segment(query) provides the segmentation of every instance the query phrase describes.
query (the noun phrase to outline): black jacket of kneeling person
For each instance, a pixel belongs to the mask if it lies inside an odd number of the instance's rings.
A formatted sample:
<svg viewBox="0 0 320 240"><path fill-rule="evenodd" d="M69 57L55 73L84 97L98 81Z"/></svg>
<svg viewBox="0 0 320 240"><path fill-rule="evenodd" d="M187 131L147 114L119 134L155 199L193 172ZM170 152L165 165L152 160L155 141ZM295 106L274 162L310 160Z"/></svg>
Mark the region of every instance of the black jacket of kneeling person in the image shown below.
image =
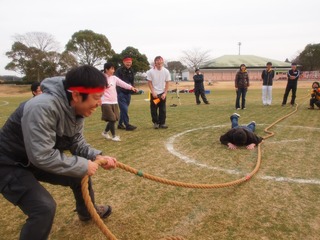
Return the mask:
<svg viewBox="0 0 320 240"><path fill-rule="evenodd" d="M220 140L221 144L228 145L228 143L231 143L237 146L248 146L248 145L253 143L256 145L257 145L262 142L263 138L258 136L254 133L253 132L246 129L247 128L240 127L236 127L238 128L233 128L231 129L226 133L220 137Z"/></svg>

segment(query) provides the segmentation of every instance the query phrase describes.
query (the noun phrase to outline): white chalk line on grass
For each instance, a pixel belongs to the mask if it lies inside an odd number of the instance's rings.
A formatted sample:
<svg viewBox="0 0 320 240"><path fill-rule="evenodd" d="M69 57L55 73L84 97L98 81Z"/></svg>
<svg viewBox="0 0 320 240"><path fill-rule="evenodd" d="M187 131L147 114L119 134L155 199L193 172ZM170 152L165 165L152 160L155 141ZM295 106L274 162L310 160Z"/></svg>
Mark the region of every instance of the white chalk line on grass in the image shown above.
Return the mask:
<svg viewBox="0 0 320 240"><path fill-rule="evenodd" d="M9 102L5 101L0 101L2 102L4 102L0 104L0 106L4 106L9 105Z"/></svg>
<svg viewBox="0 0 320 240"><path fill-rule="evenodd" d="M228 125L216 125L212 126L203 127L187 130L183 132L174 135L168 139L165 145L168 151L173 155L177 157L187 163L195 165L199 167L205 168L207 169L221 171L230 174L236 175L245 174L240 171L236 170L210 166L206 164L198 162L197 160L189 157L181 153L174 149L174 142L177 138L182 136L188 133L199 130L203 130L211 128L220 128ZM284 177L266 176L257 176L261 179L279 182L284 182L304 184L313 184L320 185L320 179L313 179L291 178ZM294 140L283 140L276 142L271 142L273 143L284 142L282 143L305 141L304 139L296 139ZM299 126L281 126L283 127L302 128L306 128L314 130L320 130L320 128L316 128ZM256 124L259 125L267 125L265 124ZM277 125L280 126L282 125Z"/></svg>

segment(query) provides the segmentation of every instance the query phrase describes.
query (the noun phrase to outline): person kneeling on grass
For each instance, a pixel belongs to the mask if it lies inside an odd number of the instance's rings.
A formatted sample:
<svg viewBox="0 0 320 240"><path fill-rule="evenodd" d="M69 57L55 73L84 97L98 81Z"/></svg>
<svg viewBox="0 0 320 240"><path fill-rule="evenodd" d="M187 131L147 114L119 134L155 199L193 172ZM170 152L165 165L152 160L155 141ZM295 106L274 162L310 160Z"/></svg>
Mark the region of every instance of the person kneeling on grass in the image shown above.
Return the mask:
<svg viewBox="0 0 320 240"><path fill-rule="evenodd" d="M41 240L48 239L54 219L57 204L51 195L39 181L69 187L72 191L75 201L75 209L80 221L87 221L91 218L82 196L81 181L85 175L91 176L95 174L99 166L94 160L103 159L107 162L101 166L105 169L116 168L116 158L102 155L101 151L91 147L86 141L83 134L84 128L84 118L90 116L101 104L101 98L105 89L106 81L105 76L96 68L84 65L70 70L65 77L55 77L46 79L41 82L43 93L21 104L9 118L0 130L0 192L4 198L21 209L28 218L21 229L19 240ZM107 218L113 210L107 205L94 205L94 195L91 180L89 179L88 189L92 202L101 218ZM63 153L70 150L71 156Z"/></svg>
<svg viewBox="0 0 320 240"><path fill-rule="evenodd" d="M243 126L239 126L238 123L238 119L240 118L240 114L235 113L230 116L231 124L231 129L226 133L220 137L220 140L221 144L227 145L229 149L237 149L237 146L246 146L247 149L251 150L255 148L255 146L262 142L263 138L258 136L254 134L255 128L256 123L253 121L248 124L249 125Z"/></svg>
<svg viewBox="0 0 320 240"><path fill-rule="evenodd" d="M319 82L313 82L312 87L311 94L310 105L308 109L314 109L314 105L316 105L319 109L320 111L320 86Z"/></svg>

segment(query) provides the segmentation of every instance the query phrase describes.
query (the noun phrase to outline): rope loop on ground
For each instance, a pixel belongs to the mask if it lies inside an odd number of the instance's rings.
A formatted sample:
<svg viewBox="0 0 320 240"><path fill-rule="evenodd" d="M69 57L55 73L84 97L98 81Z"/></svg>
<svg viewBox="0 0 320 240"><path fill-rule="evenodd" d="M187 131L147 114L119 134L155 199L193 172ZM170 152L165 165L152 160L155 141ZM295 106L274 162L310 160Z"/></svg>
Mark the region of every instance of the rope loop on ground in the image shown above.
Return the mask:
<svg viewBox="0 0 320 240"><path fill-rule="evenodd" d="M257 173L260 167L261 163L261 143L257 146L258 152L257 161L255 166L253 170L245 176L239 179L232 181L223 183L207 184L203 184L189 183L166 179L149 174L131 167L121 162L117 161L117 167L136 175L150 180L164 184L180 187L189 188L206 189L221 188L234 186L242 183L247 181L251 179L253 175ZM91 198L89 194L88 185L89 176L87 174L82 180L82 193L85 203L92 218L102 232L108 239L113 240L117 240L117 239L108 228L98 214L92 202ZM298 103L293 111L277 120L264 129L264 132L268 134L262 138L266 139L274 136L274 132L268 130L276 124L292 115L297 112L298 108ZM184 240L184 237L174 237L169 237L163 238L160 240ZM97 159L95 162L100 165L104 165L107 161L103 159Z"/></svg>

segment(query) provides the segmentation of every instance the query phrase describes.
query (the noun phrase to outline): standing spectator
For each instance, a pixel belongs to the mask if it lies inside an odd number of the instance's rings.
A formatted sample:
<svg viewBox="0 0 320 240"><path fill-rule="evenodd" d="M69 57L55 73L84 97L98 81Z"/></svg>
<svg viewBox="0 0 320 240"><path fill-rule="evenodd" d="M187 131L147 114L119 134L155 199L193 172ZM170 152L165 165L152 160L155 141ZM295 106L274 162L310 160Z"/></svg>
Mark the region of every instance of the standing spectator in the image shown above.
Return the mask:
<svg viewBox="0 0 320 240"><path fill-rule="evenodd" d="M202 73L201 73L199 68L196 68L195 71L195 75L193 76L194 84L194 91L196 99L196 103L197 105L201 104L201 102L199 98L201 96L202 99L205 104L209 104L209 103L205 95L204 81L204 77Z"/></svg>
<svg viewBox="0 0 320 240"><path fill-rule="evenodd" d="M101 107L102 113L102 120L108 122L105 129L102 133L102 136L113 141L121 141L119 136L115 136L115 124L119 117L119 111L118 104L116 87L118 86L124 89L135 91L137 90L134 87L126 83L117 77L113 75L115 70L113 63L104 63L104 73L106 77L107 86L102 97L102 103ZM112 136L107 133L110 131Z"/></svg>
<svg viewBox="0 0 320 240"><path fill-rule="evenodd" d="M82 178L86 175L94 175L98 168L98 164L93 161L97 159L105 159L106 163L102 167L106 169L115 168L117 159L107 156L103 156L101 151L93 148L85 141L83 134L85 117L89 117L100 105L106 82L105 77L100 71L91 66L82 66L70 70L65 77L57 77L45 79L41 84L43 93L19 106L15 112L10 116L0 131L0 192L8 201L19 207L28 218L22 227L19 240L39 240L48 239L56 211L56 203L51 195L39 181L70 187L75 198L76 211L80 221L87 221L91 219L82 195L81 184ZM101 218L107 218L111 213L111 207L107 205L95 205L96 210ZM89 178L88 190L94 205L94 195L91 181ZM70 151L72 155L66 155L64 151Z"/></svg>
<svg viewBox="0 0 320 240"><path fill-rule="evenodd" d="M240 97L242 98L241 101L241 109L246 109L246 95L249 85L249 78L245 63L240 65L240 69L236 74L235 80L236 96L236 102L235 107L238 111L240 108Z"/></svg>
<svg viewBox="0 0 320 240"><path fill-rule="evenodd" d="M297 65L296 63L292 63L291 65L291 69L288 71L287 75L288 79L287 84L284 95L283 99L282 106L285 106L286 105L288 96L290 91L292 91L291 100L290 104L292 105L290 106L294 106L295 102L297 87L298 80L300 75L300 71L297 69Z"/></svg>
<svg viewBox="0 0 320 240"><path fill-rule="evenodd" d="M118 102L120 110L120 117L118 125L118 129L124 129L128 131L132 131L136 129L137 127L130 124L129 121L128 109L131 101L131 95L132 91L127 89L125 89L117 85ZM123 81L129 84L133 87L134 87L134 73L132 67L132 58L128 57L124 57L123 60L123 66L117 69L115 75Z"/></svg>
<svg viewBox="0 0 320 240"><path fill-rule="evenodd" d="M310 106L308 109L314 109L314 105L316 105L319 109L320 111L320 86L319 82L313 82L312 87L311 93Z"/></svg>
<svg viewBox="0 0 320 240"><path fill-rule="evenodd" d="M150 108L153 125L154 129L162 128L164 129L169 127L165 124L166 118L166 97L169 86L169 81L171 81L171 77L169 71L163 67L163 59L161 56L157 56L154 60L154 67L150 69L147 73L147 79L149 88L151 92L150 103Z"/></svg>
<svg viewBox="0 0 320 240"><path fill-rule="evenodd" d="M266 69L262 71L261 77L263 82L262 91L262 101L264 106L266 106L271 105L272 101L272 88L274 75L274 71L272 68L272 63L270 62L269 61L266 65Z"/></svg>
<svg viewBox="0 0 320 240"><path fill-rule="evenodd" d="M40 83L38 82L33 82L31 85L31 91L34 97L35 96L36 96L42 93L41 86L40 88Z"/></svg>

